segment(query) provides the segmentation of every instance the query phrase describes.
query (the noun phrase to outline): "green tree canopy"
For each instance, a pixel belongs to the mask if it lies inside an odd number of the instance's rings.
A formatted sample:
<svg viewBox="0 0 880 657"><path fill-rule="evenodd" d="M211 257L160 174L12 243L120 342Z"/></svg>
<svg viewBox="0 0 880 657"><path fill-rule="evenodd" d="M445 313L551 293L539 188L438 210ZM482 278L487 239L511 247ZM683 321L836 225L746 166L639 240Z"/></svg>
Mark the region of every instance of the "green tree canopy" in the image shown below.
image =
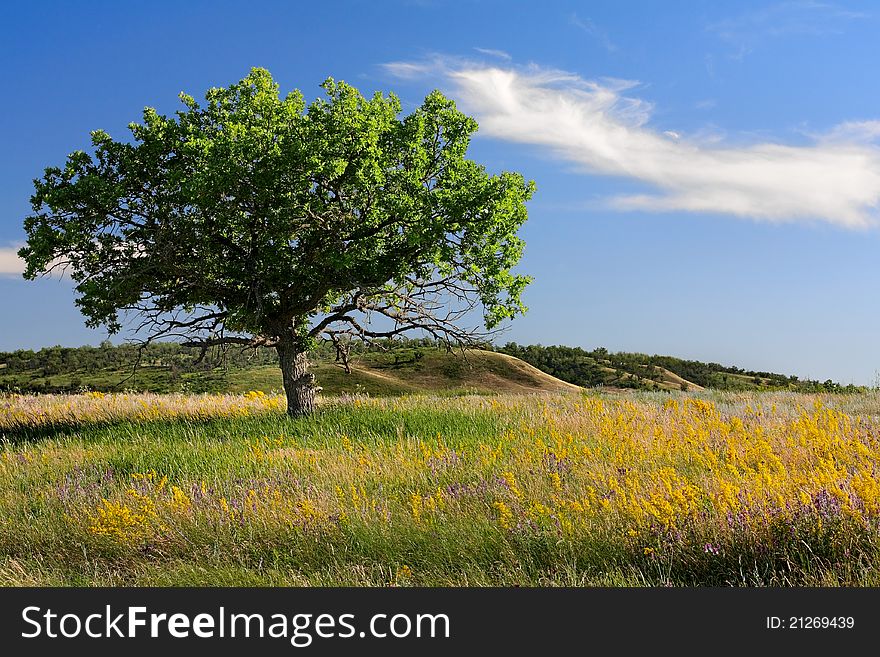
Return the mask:
<svg viewBox="0 0 880 657"><path fill-rule="evenodd" d="M63 167L50 167L35 183L31 215L24 220L28 241L20 253L26 263L25 277L31 279L61 266L76 283L78 305L89 324L119 331L126 317L138 317L133 327L148 340L179 336L206 349L215 345L266 345L278 348L290 414L310 412L316 391L305 354L312 340L351 334L367 340L419 329L452 344L468 344L481 337L483 328L463 325L480 306L487 331L524 310L520 296L529 279L511 272L524 248L516 233L527 217L525 205L535 188L518 173L488 174L484 167L465 156L477 123L436 90L415 111L403 117L397 97L378 93L366 100L354 87L329 79L322 85L326 95L308 105L298 90L283 97L268 71L254 68L246 78L227 88L211 88L202 104L182 93L183 109L168 117L146 107L141 124L131 123L131 141L116 141L103 131L92 132L93 153L75 151ZM378 328L372 318L386 318Z"/></svg>

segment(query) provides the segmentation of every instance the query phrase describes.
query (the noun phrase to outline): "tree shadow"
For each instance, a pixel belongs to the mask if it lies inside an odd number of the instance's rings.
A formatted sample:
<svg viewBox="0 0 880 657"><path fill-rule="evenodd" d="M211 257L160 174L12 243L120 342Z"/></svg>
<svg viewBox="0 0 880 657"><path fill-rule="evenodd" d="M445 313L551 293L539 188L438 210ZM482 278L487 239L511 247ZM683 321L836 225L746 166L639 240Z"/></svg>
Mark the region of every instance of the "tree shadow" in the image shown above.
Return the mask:
<svg viewBox="0 0 880 657"><path fill-rule="evenodd" d="M69 421L48 423L40 426L24 427L17 427L0 431L0 445L17 446L37 443L47 440L77 437L88 443L102 438L115 427L134 428L142 427L160 433L163 427L178 427L183 421L189 426L208 429L212 426L226 425L243 419L277 421L285 418L291 422L305 421L306 417L299 420L292 418L283 412L268 411L260 416L251 416L247 418L195 417L164 419L165 418L134 420L127 418L117 418L100 421L84 422ZM90 436L89 432L95 432L96 436ZM216 434L222 435L223 431Z"/></svg>

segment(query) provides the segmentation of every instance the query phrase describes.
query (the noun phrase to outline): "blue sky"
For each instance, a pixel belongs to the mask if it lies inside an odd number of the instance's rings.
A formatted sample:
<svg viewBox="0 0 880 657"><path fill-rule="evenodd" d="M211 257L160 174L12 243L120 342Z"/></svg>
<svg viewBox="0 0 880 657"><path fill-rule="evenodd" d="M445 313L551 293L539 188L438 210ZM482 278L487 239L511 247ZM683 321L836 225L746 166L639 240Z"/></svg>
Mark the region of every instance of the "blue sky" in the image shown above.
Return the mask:
<svg viewBox="0 0 880 657"><path fill-rule="evenodd" d="M524 297L530 313L514 322L503 339L666 354L858 384L872 384L880 367L880 230L880 85L878 79L880 8L869 2L611 2L598 3L426 2L401 3L107 2L5 4L0 11L0 84L4 90L0 139L0 297L7 312L0 326L0 349L98 343L106 334L84 328L69 281L22 281L15 257L34 177L88 143L89 130L100 128L123 140L145 105L173 113L182 89L195 96L242 78L252 66L268 67L284 91L299 87L311 99L326 76L345 80L364 91L395 91L410 110L433 88L441 88L482 125L469 153L493 171L519 170L538 186L522 236L528 245L520 269L536 278Z"/></svg>

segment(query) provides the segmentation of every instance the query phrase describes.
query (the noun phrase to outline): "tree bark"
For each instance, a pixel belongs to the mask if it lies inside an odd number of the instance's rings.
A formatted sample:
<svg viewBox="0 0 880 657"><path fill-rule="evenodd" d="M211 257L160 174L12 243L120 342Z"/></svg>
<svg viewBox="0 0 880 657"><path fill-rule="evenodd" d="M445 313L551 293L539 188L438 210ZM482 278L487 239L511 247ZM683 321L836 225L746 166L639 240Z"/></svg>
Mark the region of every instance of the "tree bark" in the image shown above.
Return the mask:
<svg viewBox="0 0 880 657"><path fill-rule="evenodd" d="M306 350L298 339L281 339L276 347L282 372L283 384L287 400L287 414L295 418L310 415L315 409L316 397L321 388L314 385L315 379L314 375L308 372L309 363Z"/></svg>

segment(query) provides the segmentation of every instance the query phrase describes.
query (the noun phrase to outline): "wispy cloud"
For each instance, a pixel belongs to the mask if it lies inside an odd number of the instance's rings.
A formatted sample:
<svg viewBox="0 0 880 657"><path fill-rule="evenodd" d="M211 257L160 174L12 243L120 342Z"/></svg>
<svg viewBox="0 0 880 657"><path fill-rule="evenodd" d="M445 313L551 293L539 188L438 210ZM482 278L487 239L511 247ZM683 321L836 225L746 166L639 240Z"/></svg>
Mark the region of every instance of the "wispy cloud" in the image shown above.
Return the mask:
<svg viewBox="0 0 880 657"><path fill-rule="evenodd" d="M568 72L532 66L525 68L491 66L458 59L438 58L425 66L445 78L463 107L478 117L482 134L509 141L534 144L576 165L586 173L619 176L646 183L648 193L610 198L606 203L613 208L649 211L678 210L726 214L772 221L816 219L847 228L864 228L880 224L880 150L870 142L877 134L876 122L844 123L807 145L788 145L768 140L744 146L700 138L682 131L673 134L651 127L652 104L634 95L637 82L611 79L587 80ZM387 66L389 72L400 68L398 63Z"/></svg>
<svg viewBox="0 0 880 657"><path fill-rule="evenodd" d="M604 48L609 52L613 52L617 51L617 47L610 39L605 31L601 29L590 19L586 17L581 17L576 13L572 13L569 17L569 24L580 29L598 42Z"/></svg>
<svg viewBox="0 0 880 657"><path fill-rule="evenodd" d="M505 51L498 49L491 49L487 48L475 47L474 50L480 53L488 56L497 58L508 61L512 59L511 55Z"/></svg>
<svg viewBox="0 0 880 657"><path fill-rule="evenodd" d="M830 131L824 134L811 135L819 140L827 143L842 142L874 142L880 140L880 120L871 120L867 121L850 121L842 123L836 126Z"/></svg>
<svg viewBox="0 0 880 657"><path fill-rule="evenodd" d="M18 257L17 252L20 247L14 246L0 247L0 276L20 275L24 270L24 262Z"/></svg>
<svg viewBox="0 0 880 657"><path fill-rule="evenodd" d="M403 79L419 78L431 73L435 68L430 64L415 62L390 62L382 65L387 72L396 77Z"/></svg>
<svg viewBox="0 0 880 657"><path fill-rule="evenodd" d="M843 33L848 25L853 21L870 18L868 13L853 11L839 5L809 0L801 0L776 3L735 16L707 24L705 28L730 46L732 50L728 55L730 59L741 61L756 48L759 43L768 39L797 35L809 35L818 36Z"/></svg>

